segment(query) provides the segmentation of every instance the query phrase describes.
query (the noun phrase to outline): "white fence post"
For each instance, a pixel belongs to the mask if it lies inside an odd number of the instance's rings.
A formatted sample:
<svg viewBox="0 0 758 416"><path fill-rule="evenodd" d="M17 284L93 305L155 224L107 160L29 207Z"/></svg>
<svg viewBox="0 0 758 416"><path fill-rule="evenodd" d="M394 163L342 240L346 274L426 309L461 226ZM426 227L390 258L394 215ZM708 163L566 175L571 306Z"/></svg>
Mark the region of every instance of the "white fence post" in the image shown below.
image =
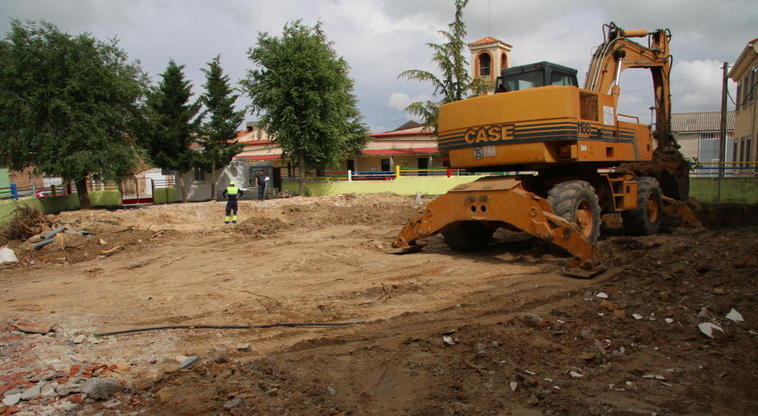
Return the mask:
<svg viewBox="0 0 758 416"><path fill-rule="evenodd" d="M348 182L352 182L352 172L351 170L347 170L347 178Z"/></svg>

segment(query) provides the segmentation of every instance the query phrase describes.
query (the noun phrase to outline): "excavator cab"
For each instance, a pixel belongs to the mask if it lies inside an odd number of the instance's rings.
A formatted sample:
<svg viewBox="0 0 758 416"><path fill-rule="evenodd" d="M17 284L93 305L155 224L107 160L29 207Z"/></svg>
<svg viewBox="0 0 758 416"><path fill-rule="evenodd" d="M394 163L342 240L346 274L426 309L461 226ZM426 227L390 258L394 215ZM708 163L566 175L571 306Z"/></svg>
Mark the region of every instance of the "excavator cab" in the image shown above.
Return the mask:
<svg viewBox="0 0 758 416"><path fill-rule="evenodd" d="M501 74L497 79L496 88L495 93L524 90L531 88L547 86L551 85L558 86L578 86L577 77L577 70L567 67L549 62L544 61L537 63L502 69Z"/></svg>

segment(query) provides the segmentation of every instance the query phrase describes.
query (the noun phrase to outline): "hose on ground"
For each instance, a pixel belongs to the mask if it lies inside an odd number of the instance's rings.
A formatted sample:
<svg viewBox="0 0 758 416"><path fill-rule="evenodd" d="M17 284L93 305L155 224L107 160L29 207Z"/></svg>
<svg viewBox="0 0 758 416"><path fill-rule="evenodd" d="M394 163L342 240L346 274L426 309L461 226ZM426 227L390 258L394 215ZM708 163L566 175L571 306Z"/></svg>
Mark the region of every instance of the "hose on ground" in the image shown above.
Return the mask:
<svg viewBox="0 0 758 416"><path fill-rule="evenodd" d="M290 328L299 327L327 327L346 326L364 324L366 321L354 321L350 322L340 322L332 323L312 322L278 323L251 325L176 325L151 327L123 330L110 332L98 333L94 334L95 337L101 337L125 334L153 331L175 329L263 329L279 327L286 327Z"/></svg>

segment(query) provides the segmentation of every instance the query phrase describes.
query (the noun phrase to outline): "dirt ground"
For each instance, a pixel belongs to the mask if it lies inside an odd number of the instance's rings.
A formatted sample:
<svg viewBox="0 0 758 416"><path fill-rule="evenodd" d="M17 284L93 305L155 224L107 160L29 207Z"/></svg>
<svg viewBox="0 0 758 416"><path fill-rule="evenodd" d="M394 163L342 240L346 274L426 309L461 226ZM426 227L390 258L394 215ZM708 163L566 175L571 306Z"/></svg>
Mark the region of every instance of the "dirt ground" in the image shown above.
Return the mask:
<svg viewBox="0 0 758 416"><path fill-rule="evenodd" d="M239 226L223 225L223 204L213 202L143 207L139 209L76 211L46 217L50 229L61 224L96 233L88 238L68 231L40 250L30 248L34 240L9 242L21 261L0 267L0 384L0 414L58 414L413 415L758 415L758 254L758 229L723 221L731 228L685 229L649 237L629 237L610 230L598 245L608 271L592 280L571 279L558 273L566 258L518 233L499 231L488 251L474 254L453 253L436 235L421 252L399 256L387 253L390 243L405 221L420 211L413 198L387 195L345 196L241 202ZM177 325L252 325L290 322L364 322L349 326L248 329L176 329L97 337L92 334L145 327ZM113 380L109 392L93 391L92 384ZM698 328L712 325L712 339ZM710 209L708 224L720 222Z"/></svg>

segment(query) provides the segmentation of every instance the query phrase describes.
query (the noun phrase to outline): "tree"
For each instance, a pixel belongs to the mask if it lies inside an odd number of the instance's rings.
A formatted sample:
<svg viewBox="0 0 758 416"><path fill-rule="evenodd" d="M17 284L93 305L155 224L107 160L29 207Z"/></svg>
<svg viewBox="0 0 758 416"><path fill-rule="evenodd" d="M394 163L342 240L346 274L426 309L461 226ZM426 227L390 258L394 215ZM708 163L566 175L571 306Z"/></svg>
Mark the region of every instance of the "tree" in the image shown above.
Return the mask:
<svg viewBox="0 0 758 416"><path fill-rule="evenodd" d="M184 179L185 175L196 163L196 151L191 146L195 139L201 119L196 117L201 104L188 102L192 95L190 81L184 79L183 66L178 65L171 59L166 69L161 75L161 80L158 86L148 96L144 129L140 137L142 145L147 151L147 158L155 165L161 168L175 170L178 174L180 190L184 202L188 201L188 190Z"/></svg>
<svg viewBox="0 0 758 416"><path fill-rule="evenodd" d="M235 140L230 142L229 140L235 137L238 127L244 118L245 110L236 111L234 105L238 97L238 94L232 94L229 77L224 75L220 62L220 55L208 63L208 68L203 70L206 76L205 92L200 98L200 102L205 106L205 111L201 114L201 118L210 117L201 125L201 136L198 141L203 147L203 151L198 154L196 166L206 170L210 170L212 178L211 187L211 199L215 199L216 195L217 168L228 165L236 154L241 152L244 146Z"/></svg>
<svg viewBox="0 0 758 416"><path fill-rule="evenodd" d="M406 108L411 114L421 119L424 125L436 131L439 105L482 94L487 88L486 82L478 78L472 78L468 71L468 63L463 53L465 44L464 39L467 33L463 19L463 10L470 0L456 0L454 21L448 25L450 31L438 31L446 42L441 44L435 43L426 43L433 51L432 60L441 72L441 77L428 71L413 69L401 72L397 77L423 82L431 83L434 88L433 94L442 98L438 101L413 102Z"/></svg>
<svg viewBox="0 0 758 416"><path fill-rule="evenodd" d="M352 93L353 82L349 75L349 67L345 60L337 55L327 40L320 23L311 28L298 21L285 24L282 37L274 37L266 33L259 33L257 46L248 51L249 59L259 68L247 71L247 78L241 81L242 89L251 97L253 110L260 115L260 126L273 136L273 141L280 145L285 156L291 158L300 168L300 193L304 193L305 169L332 165L364 147L367 140L367 129L362 122L356 99Z"/></svg>
<svg viewBox="0 0 758 416"><path fill-rule="evenodd" d="M32 166L36 172L62 177L65 182L75 182L81 208L88 208L90 204L86 186L87 175L116 180L134 172L138 163L138 155L133 139L141 101L145 95L146 78L138 63L129 61L126 53L119 48L116 39L105 42L97 40L88 34L72 35L62 32L54 25L43 22L31 22L23 24L13 19L10 32L0 42L0 152L0 161L17 171Z"/></svg>

